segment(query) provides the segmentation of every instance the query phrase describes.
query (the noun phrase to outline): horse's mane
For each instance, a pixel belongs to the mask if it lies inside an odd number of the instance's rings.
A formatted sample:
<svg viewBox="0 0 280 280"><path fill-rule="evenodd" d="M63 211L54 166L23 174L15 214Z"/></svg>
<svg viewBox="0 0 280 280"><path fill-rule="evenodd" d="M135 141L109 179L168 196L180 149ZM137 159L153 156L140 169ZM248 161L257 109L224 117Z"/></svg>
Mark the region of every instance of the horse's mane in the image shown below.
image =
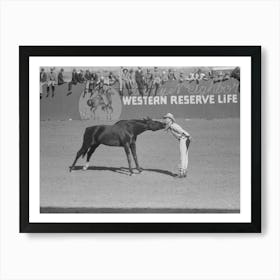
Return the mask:
<svg viewBox="0 0 280 280"><path fill-rule="evenodd" d="M146 119L132 119L128 120L120 120L114 124L118 124L122 122L135 123L136 122L137 123L146 124L148 120Z"/></svg>

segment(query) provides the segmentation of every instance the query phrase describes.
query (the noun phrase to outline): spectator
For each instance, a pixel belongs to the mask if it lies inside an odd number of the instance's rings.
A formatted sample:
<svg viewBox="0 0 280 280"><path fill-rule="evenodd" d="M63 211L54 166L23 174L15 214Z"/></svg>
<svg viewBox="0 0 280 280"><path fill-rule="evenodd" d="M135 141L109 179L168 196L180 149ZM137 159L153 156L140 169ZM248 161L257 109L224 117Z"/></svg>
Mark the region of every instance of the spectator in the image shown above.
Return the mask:
<svg viewBox="0 0 280 280"><path fill-rule="evenodd" d="M98 74L95 72L94 71L91 75L91 78L89 84L89 91L91 95L90 94L91 98L94 92L94 88L95 89L98 82Z"/></svg>
<svg viewBox="0 0 280 280"><path fill-rule="evenodd" d="M76 85L78 82L78 72L77 74L75 67L72 72L72 78L68 85L68 91L69 91L68 95L71 94L72 86L72 85Z"/></svg>
<svg viewBox="0 0 280 280"><path fill-rule="evenodd" d="M135 79L134 69L133 71L132 67L129 71L129 77L130 83L132 90L136 88Z"/></svg>
<svg viewBox="0 0 280 280"><path fill-rule="evenodd" d="M180 72L179 81L179 83L183 83L185 79L184 74L183 72Z"/></svg>
<svg viewBox="0 0 280 280"><path fill-rule="evenodd" d="M85 76L84 77L86 81L90 80L91 76L91 74L89 70L87 69L85 73Z"/></svg>
<svg viewBox="0 0 280 280"><path fill-rule="evenodd" d="M168 68L168 80L172 80L170 81L175 80L176 80L175 72L170 68L169 70Z"/></svg>
<svg viewBox="0 0 280 280"><path fill-rule="evenodd" d="M54 97L55 88L56 80L56 75L54 71L54 68L50 68L50 72L48 76L47 83L47 96L45 97L48 97L50 92L50 86L52 90L52 97Z"/></svg>
<svg viewBox="0 0 280 280"><path fill-rule="evenodd" d="M141 67L137 67L139 68L135 71L135 78L139 93L143 98L144 92L143 94L144 84L144 78L143 71Z"/></svg>
<svg viewBox="0 0 280 280"><path fill-rule="evenodd" d="M149 96L150 94L152 89L153 79L153 74L152 74L150 69L147 69L147 71L145 77L145 92L147 95L147 92Z"/></svg>
<svg viewBox="0 0 280 280"><path fill-rule="evenodd" d="M105 76L103 77L104 83L104 85L109 86L110 84L109 76Z"/></svg>
<svg viewBox="0 0 280 280"><path fill-rule="evenodd" d="M43 67L42 69L41 67L40 72L40 99L42 98L43 92L43 87L46 83L47 85L47 75Z"/></svg>
<svg viewBox="0 0 280 280"><path fill-rule="evenodd" d="M124 88L126 88L128 92L128 95L131 95L132 93L132 89L130 77L129 73L127 68L123 68L122 79Z"/></svg>
<svg viewBox="0 0 280 280"><path fill-rule="evenodd" d="M236 79L238 82L239 80L238 91L240 94L240 69L241 68L237 67L230 73L230 78Z"/></svg>
<svg viewBox="0 0 280 280"><path fill-rule="evenodd" d="M99 78L98 74L95 72L93 72L92 75L92 77L96 84L98 82Z"/></svg>
<svg viewBox="0 0 280 280"><path fill-rule="evenodd" d="M214 79L214 74L212 68L209 72L208 70L208 79Z"/></svg>
<svg viewBox="0 0 280 280"><path fill-rule="evenodd" d="M196 83L199 84L201 70L199 68L196 72L195 70L194 76Z"/></svg>
<svg viewBox="0 0 280 280"><path fill-rule="evenodd" d="M64 70L62 67L58 75L58 85L61 85L65 83L63 74Z"/></svg>
<svg viewBox="0 0 280 280"><path fill-rule="evenodd" d="M168 77L168 73L164 70L163 69L162 76L162 84L166 83L169 79Z"/></svg>
<svg viewBox="0 0 280 280"><path fill-rule="evenodd" d="M199 74L198 76L197 72L192 72L194 73L190 73L188 77L185 79L190 82L188 83L193 83L191 82L195 81L197 85L199 82Z"/></svg>
<svg viewBox="0 0 280 280"><path fill-rule="evenodd" d="M84 83L85 80L83 70L81 69L78 75L78 82L80 83Z"/></svg>
<svg viewBox="0 0 280 280"><path fill-rule="evenodd" d="M216 83L224 81L224 75L223 71L220 71L217 75L215 79L214 78L213 83Z"/></svg>
<svg viewBox="0 0 280 280"><path fill-rule="evenodd" d="M153 81L154 95L155 97L157 94L157 92L160 86L162 81L162 77L160 72L158 68L159 67L154 67Z"/></svg>
<svg viewBox="0 0 280 280"><path fill-rule="evenodd" d="M239 81L240 83L240 69L241 68L237 67L230 73L230 77L235 79Z"/></svg>
<svg viewBox="0 0 280 280"><path fill-rule="evenodd" d="M208 79L205 73L201 72L200 75L200 80L203 80L208 81Z"/></svg>
<svg viewBox="0 0 280 280"><path fill-rule="evenodd" d="M85 88L83 97L85 97L86 93L90 92L89 91L89 88L91 80L91 74L89 70L87 69L85 73L84 80L85 78L86 85L85 83Z"/></svg>
<svg viewBox="0 0 280 280"><path fill-rule="evenodd" d="M109 74L108 79L109 77L109 85L111 85L115 84L116 80L117 82L117 77L113 74L114 73L110 71Z"/></svg>
<svg viewBox="0 0 280 280"><path fill-rule="evenodd" d="M95 89L97 91L97 95L101 95L101 96L105 94L108 89L108 85L105 80L105 77L103 76L101 76L99 81L97 83Z"/></svg>

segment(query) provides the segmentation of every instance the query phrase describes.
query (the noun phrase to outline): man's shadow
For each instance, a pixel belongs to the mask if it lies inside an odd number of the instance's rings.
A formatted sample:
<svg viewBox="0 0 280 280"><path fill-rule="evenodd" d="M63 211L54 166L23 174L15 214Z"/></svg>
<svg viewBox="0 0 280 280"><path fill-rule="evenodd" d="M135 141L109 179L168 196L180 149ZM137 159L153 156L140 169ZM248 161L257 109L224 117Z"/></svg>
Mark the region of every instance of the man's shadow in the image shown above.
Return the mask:
<svg viewBox="0 0 280 280"><path fill-rule="evenodd" d="M110 171L118 173L125 175L130 175L129 170L129 168L125 167L116 167L98 166L89 166L87 170L96 171ZM146 168L148 169L143 168L142 171L145 172L147 172L145 171L159 173L161 174L173 177L176 177L176 174L169 171L168 170L156 169ZM76 166L72 169L75 170L83 170L83 166ZM137 171L133 173L135 174L139 174L139 173L135 168L132 170L136 170Z"/></svg>

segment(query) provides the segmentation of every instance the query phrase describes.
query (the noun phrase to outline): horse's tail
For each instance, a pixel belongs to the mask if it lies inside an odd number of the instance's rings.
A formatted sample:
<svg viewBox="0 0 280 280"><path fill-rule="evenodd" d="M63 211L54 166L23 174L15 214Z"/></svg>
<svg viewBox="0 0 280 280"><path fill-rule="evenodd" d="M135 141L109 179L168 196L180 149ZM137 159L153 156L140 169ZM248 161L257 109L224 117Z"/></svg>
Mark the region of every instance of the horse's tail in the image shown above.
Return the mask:
<svg viewBox="0 0 280 280"><path fill-rule="evenodd" d="M74 168L77 161L81 156L84 157L88 151L92 142L91 135L93 134L91 134L93 127L89 128L86 128L83 139L83 143L82 146L78 152L77 151L76 157L73 163L69 168L70 173Z"/></svg>
<svg viewBox="0 0 280 280"><path fill-rule="evenodd" d="M92 142L92 127L87 127L89 128L86 128L85 132L84 132L82 148L81 147L82 153L82 157L83 159L86 154Z"/></svg>

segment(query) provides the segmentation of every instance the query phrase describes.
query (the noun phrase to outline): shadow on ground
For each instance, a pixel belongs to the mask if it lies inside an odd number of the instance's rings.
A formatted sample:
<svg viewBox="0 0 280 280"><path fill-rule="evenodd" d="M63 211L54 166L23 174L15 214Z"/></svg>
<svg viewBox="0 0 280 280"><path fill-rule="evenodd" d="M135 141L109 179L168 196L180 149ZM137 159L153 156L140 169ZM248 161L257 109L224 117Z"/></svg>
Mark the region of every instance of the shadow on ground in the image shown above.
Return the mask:
<svg viewBox="0 0 280 280"><path fill-rule="evenodd" d="M126 167L117 167L99 166L89 166L87 170L86 171L90 170L93 171L110 171L130 176L129 169ZM157 169L146 169L142 168L142 171L145 171L157 173L173 177L176 177L176 174L171 172L167 170ZM72 171L79 170L83 170L83 166L75 166ZM136 173L133 174L139 174L138 170ZM137 169L132 169L135 170Z"/></svg>

